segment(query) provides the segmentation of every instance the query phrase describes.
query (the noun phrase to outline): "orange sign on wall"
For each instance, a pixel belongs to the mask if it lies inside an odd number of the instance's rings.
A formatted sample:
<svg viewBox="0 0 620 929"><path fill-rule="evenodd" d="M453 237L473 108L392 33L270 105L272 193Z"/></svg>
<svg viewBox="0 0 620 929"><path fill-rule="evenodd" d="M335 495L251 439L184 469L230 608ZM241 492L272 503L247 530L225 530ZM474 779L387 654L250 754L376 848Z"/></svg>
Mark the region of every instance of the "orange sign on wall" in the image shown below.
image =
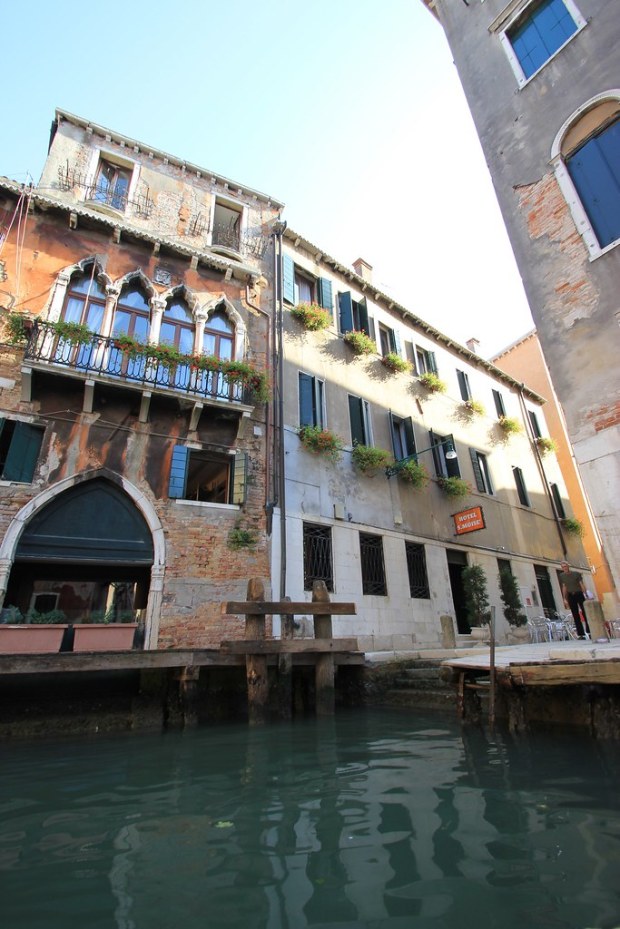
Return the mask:
<svg viewBox="0 0 620 929"><path fill-rule="evenodd" d="M460 512L453 515L457 535L479 530L485 528L485 524L482 509L479 505Z"/></svg>

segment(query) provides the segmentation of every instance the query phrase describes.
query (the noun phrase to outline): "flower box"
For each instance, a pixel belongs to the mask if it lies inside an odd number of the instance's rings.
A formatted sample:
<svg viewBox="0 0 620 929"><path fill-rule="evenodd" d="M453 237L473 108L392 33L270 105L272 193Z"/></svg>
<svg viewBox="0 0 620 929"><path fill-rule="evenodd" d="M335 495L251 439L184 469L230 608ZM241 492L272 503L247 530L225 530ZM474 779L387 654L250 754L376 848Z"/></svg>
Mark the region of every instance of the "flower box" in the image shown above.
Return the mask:
<svg viewBox="0 0 620 929"><path fill-rule="evenodd" d="M132 649L135 632L137 628L137 623L116 623L74 624L74 635L73 652L116 651L124 651Z"/></svg>
<svg viewBox="0 0 620 929"><path fill-rule="evenodd" d="M0 625L0 654L30 654L53 653L59 652L64 632L67 628L67 624L21 624L19 625Z"/></svg>

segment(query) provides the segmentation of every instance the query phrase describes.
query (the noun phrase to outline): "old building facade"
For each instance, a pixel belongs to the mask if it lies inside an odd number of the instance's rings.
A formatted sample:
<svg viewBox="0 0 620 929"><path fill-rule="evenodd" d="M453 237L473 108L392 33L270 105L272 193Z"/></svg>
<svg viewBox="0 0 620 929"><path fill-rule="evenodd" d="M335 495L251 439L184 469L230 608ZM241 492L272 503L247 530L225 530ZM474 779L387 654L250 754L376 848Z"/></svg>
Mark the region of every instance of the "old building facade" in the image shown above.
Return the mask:
<svg viewBox="0 0 620 929"><path fill-rule="evenodd" d="M460 0L425 0L445 31L470 106L518 264L551 377L561 403L575 455L606 550L616 590L620 582L620 516L617 489L620 483L620 380L617 363L619 339L618 294L620 279L620 90L618 86L618 55L620 28L617 4L604 0L486 0L465 3Z"/></svg>

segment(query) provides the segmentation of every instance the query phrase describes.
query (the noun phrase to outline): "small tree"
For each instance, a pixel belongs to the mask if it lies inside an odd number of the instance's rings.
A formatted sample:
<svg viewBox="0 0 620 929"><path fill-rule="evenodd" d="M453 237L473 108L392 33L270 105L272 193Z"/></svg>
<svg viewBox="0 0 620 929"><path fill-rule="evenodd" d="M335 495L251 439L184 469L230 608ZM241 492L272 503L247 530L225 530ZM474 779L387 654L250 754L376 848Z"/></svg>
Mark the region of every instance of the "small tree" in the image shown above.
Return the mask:
<svg viewBox="0 0 620 929"><path fill-rule="evenodd" d="M522 611L522 606L519 594L517 580L508 568L502 568L499 572L498 577L504 616L509 624L514 627L520 627L526 625L527 621L527 617Z"/></svg>
<svg viewBox="0 0 620 929"><path fill-rule="evenodd" d="M471 565L463 569L462 576L468 620L471 626L480 626L490 623L491 617L486 578L483 568L479 565Z"/></svg>

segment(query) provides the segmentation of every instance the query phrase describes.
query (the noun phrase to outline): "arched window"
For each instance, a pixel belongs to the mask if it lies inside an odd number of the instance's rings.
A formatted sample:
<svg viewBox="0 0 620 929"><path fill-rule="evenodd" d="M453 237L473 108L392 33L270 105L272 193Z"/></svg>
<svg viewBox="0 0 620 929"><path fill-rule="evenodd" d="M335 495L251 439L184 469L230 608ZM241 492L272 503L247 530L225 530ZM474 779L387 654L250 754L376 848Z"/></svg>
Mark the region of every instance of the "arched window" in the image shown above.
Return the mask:
<svg viewBox="0 0 620 929"><path fill-rule="evenodd" d="M212 355L223 360L232 360L234 356L234 327L223 311L217 311L210 316L205 325L203 341L203 352L208 355Z"/></svg>
<svg viewBox="0 0 620 929"><path fill-rule="evenodd" d="M160 344L173 346L179 353L189 355L193 353L194 345L194 323L192 315L186 302L181 298L174 297L167 305L163 315L160 332ZM171 384L170 370L174 371L172 382L175 388L190 389L190 369L189 365L176 364L173 369L160 362L157 378L158 383Z"/></svg>
<svg viewBox="0 0 620 929"><path fill-rule="evenodd" d="M132 284L121 292L116 306L111 335L113 339L123 335L141 343L147 343L150 321L150 308L146 297L138 284ZM122 374L129 378L141 379L146 369L146 363L144 357L127 357L119 349L112 347L110 351L108 366L108 374Z"/></svg>
<svg viewBox="0 0 620 929"><path fill-rule="evenodd" d="M91 268L73 276L69 282L61 313L61 322L86 326L92 333L100 333L105 307L106 293L95 277L95 266L92 264ZM83 368L89 368L94 359L96 350L96 342L87 341L76 343L75 339L61 336L54 347L54 362L68 364Z"/></svg>
<svg viewBox="0 0 620 929"><path fill-rule="evenodd" d="M553 145L552 155L558 182L568 203L580 233L583 237L592 258L597 257L602 251L620 240L620 92L598 97L582 107L564 124Z"/></svg>

